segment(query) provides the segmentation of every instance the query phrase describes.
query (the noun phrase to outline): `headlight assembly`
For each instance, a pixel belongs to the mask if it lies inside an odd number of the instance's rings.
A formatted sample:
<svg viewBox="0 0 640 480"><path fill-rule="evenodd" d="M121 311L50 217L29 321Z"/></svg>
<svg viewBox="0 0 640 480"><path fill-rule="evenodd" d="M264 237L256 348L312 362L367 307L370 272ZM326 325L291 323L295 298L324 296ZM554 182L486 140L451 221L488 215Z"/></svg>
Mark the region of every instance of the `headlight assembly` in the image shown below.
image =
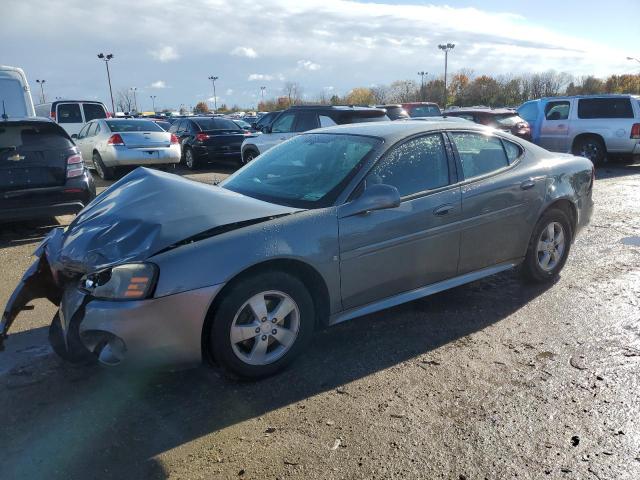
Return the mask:
<svg viewBox="0 0 640 480"><path fill-rule="evenodd" d="M81 288L86 291L92 296L99 299L116 300L138 300L147 298L153 293L158 275L158 269L156 265L151 263L133 263L118 266L83 276L81 280Z"/></svg>

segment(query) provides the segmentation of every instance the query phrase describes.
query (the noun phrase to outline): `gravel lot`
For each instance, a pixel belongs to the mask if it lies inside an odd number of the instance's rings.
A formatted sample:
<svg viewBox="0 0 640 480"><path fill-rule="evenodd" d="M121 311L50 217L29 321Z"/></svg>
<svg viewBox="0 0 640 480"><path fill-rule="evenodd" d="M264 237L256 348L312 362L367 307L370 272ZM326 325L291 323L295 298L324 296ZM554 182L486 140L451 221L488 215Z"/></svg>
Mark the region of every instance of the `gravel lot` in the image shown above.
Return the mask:
<svg viewBox="0 0 640 480"><path fill-rule="evenodd" d="M352 478L499 479L506 478L639 479L640 471L640 167L618 165L598 170L595 194L596 210L591 224L576 241L559 282L545 288L522 285L513 271L319 332L306 355L284 373L257 383L231 381L209 366L182 372L121 372L62 363L50 351L45 332L55 308L42 300L20 316L0 358L0 477L4 479L41 478L156 478L327 479ZM52 222L0 225L0 305L4 303L31 260L29 255ZM187 176L207 183L230 172L229 168ZM58 217L60 223L70 222L70 217Z"/></svg>

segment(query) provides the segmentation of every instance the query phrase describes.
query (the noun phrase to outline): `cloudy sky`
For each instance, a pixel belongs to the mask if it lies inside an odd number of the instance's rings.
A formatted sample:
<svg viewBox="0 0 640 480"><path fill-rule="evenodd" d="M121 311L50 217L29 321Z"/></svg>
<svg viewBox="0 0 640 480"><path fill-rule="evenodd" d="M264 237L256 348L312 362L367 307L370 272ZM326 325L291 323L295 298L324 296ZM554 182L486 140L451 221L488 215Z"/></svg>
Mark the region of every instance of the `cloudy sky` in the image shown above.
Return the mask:
<svg viewBox="0 0 640 480"><path fill-rule="evenodd" d="M157 107L189 106L213 96L209 75L219 76L216 87L219 104L255 105L260 96L260 86L266 86L266 98L277 96L285 81L298 81L309 99L323 92L344 94L354 87L388 83L398 79L420 79L416 74L420 69L429 72L429 79L442 75L443 55L437 48L438 43L453 42L457 46L450 56L450 71L465 68L480 74L507 74L553 69L579 75L591 73L601 75L640 72L640 64L626 60L627 56L640 57L640 0L611 0L601 2L564 0L510 1L485 0L481 2L454 0L436 4L418 0L345 1L341 0L93 0L2 0L2 28L0 32L0 63L24 68L36 93L35 79L45 79L47 97L97 98L108 103L108 89L104 65L95 57L98 52L113 53L115 57L110 64L114 89L137 87L140 109L150 109L150 95L157 95Z"/></svg>

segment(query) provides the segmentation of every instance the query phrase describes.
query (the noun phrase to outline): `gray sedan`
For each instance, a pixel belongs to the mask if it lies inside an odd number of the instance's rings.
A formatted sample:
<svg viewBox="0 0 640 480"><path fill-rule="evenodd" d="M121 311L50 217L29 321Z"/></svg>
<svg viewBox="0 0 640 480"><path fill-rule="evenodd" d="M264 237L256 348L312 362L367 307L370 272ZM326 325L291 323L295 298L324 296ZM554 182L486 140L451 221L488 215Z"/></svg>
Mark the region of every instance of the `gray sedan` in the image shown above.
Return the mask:
<svg viewBox="0 0 640 480"><path fill-rule="evenodd" d="M237 375L258 378L280 370L305 349L315 329L352 319L520 266L525 279L546 283L558 275L565 263L574 238L592 217L593 164L585 158L551 153L508 134L470 124L447 122L385 122L333 127L304 133L266 152L217 186L200 184L166 173L139 168L95 198L66 230L54 229L36 253L38 258L14 292L6 308L0 330L1 339L20 310L33 298L45 296L60 306L49 331L54 350L69 361L95 359L106 365L146 363L176 365L211 360Z"/></svg>
<svg viewBox="0 0 640 480"><path fill-rule="evenodd" d="M78 134L72 136L85 161L94 168L102 179L112 179L118 167L136 165L142 166L175 164L180 162L181 148L177 137L163 129L152 120L142 119L102 119L89 122L82 128Z"/></svg>

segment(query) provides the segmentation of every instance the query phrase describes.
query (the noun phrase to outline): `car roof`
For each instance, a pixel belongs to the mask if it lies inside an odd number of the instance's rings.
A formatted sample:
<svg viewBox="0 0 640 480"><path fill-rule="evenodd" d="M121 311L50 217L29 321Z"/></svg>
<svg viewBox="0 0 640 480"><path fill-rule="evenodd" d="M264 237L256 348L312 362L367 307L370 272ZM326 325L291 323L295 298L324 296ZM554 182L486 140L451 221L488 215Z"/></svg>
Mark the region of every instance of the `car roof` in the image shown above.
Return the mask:
<svg viewBox="0 0 640 480"><path fill-rule="evenodd" d="M476 130L480 132L486 132L492 128L470 122L468 124L460 122L435 121L431 122L406 120L406 121L367 122L342 125L327 127L313 130L305 133L325 133L348 134L368 136L381 138L388 142L392 142L416 134L449 129L453 129Z"/></svg>
<svg viewBox="0 0 640 480"><path fill-rule="evenodd" d="M36 123L40 122L55 123L52 119L45 117L13 117L9 116L7 119L3 119L0 115L0 125L13 122L30 123Z"/></svg>
<svg viewBox="0 0 640 480"><path fill-rule="evenodd" d="M343 112L356 111L381 111L384 115L384 112L379 108L366 106L354 105L307 105L303 106L292 106L288 108L291 110L314 110L337 111Z"/></svg>
<svg viewBox="0 0 640 480"><path fill-rule="evenodd" d="M83 100L65 99L61 99L59 100L55 100L55 101L38 104L36 106L52 104L67 103L89 103L100 104L104 106L104 103L96 100Z"/></svg>
<svg viewBox="0 0 640 480"><path fill-rule="evenodd" d="M517 111L513 109L507 108L499 108L477 107L462 107L457 109L449 111L445 111L443 115L449 115L454 116L460 113L476 113L499 114L512 114L517 115Z"/></svg>

